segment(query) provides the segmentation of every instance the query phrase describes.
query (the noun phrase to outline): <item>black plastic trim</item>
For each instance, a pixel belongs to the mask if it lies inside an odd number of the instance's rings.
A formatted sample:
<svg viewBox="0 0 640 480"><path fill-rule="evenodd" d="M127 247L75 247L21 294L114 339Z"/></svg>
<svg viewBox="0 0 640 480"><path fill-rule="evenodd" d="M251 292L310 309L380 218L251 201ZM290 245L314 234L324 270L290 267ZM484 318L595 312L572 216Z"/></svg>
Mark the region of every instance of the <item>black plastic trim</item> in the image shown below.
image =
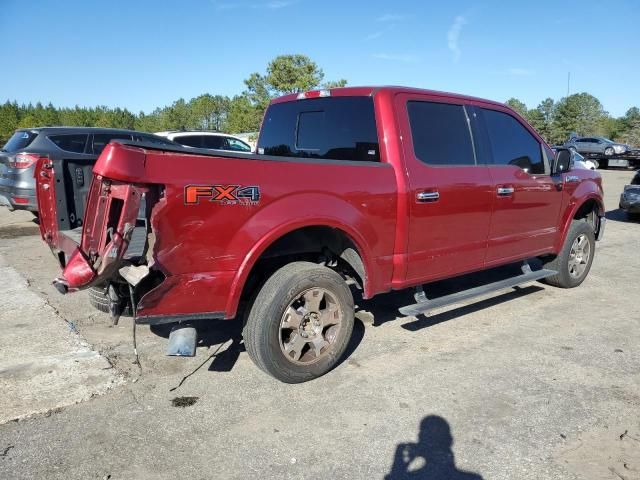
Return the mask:
<svg viewBox="0 0 640 480"><path fill-rule="evenodd" d="M178 323L197 320L218 320L226 318L224 312L206 312L202 313L187 314L173 315L165 315L143 316L136 316L136 324L151 325L155 325L173 323Z"/></svg>
<svg viewBox="0 0 640 480"><path fill-rule="evenodd" d="M269 161L293 163L306 163L330 165L337 165L390 167L390 164L379 161L355 161L307 158L297 157L287 157L264 155L253 153L234 152L222 150L203 149L199 148L175 147L165 147L145 142L133 142L112 140L122 145L142 148L147 150L151 150L203 156L227 158L258 161Z"/></svg>

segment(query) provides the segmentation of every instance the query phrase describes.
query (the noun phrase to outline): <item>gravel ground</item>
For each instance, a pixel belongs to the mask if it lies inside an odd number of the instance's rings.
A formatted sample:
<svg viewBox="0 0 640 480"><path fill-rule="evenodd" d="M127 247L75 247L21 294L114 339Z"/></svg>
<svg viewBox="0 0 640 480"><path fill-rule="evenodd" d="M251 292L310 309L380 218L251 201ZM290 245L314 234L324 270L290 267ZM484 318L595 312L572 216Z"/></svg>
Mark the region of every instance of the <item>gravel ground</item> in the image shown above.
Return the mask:
<svg viewBox="0 0 640 480"><path fill-rule="evenodd" d="M411 292L395 292L361 304L349 356L336 370L318 380L300 385L284 385L264 375L250 362L239 341L236 322L214 322L209 327L194 359L164 357L165 338L143 326L138 330L142 369L132 364L131 323L126 318L113 328L107 316L88 307L85 293L61 296L49 284L58 271L54 260L40 240L30 215L0 209L0 254L2 261L28 281L28 289L59 313L61 330L72 324L84 340L112 364L125 381L103 395L42 414L35 408L29 418L0 424L0 478L17 479L288 478L556 479L640 479L640 318L637 289L639 273L640 224L629 222L617 208L619 193L632 176L630 171L603 171L608 221L604 242L599 243L591 274L580 288L563 291L538 283L416 318L396 316L397 308L410 301ZM33 342L40 342L43 333L37 312L26 309L18 312L19 323L32 325ZM58 386L42 389L41 395L55 397ZM35 349L27 337L24 352ZM10 294L0 290L3 306ZM5 378L0 365L0 381L20 381Z"/></svg>

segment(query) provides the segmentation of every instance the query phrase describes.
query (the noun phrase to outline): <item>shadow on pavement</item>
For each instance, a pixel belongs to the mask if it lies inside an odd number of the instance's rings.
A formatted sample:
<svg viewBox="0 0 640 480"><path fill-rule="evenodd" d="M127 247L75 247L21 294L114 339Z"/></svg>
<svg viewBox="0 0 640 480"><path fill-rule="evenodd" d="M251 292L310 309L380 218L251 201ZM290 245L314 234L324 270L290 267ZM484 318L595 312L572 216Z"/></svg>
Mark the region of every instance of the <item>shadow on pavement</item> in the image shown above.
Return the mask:
<svg viewBox="0 0 640 480"><path fill-rule="evenodd" d="M458 307L432 316L426 315L420 315L416 321L404 324L403 328L413 331L429 327L468 314L528 295L544 289L538 285L529 285L525 287L514 287L513 289L483 300L467 305ZM520 273L520 263L506 266L431 283L424 285L424 291L429 299L433 299L463 290L505 279ZM373 326L379 326L387 322L403 318L398 309L406 305L415 303L412 290L408 289L377 296L373 299L357 301L359 316L367 312L373 316ZM531 265L534 270L541 267L532 261Z"/></svg>
<svg viewBox="0 0 640 480"><path fill-rule="evenodd" d="M242 322L239 318L231 320L204 320L193 323L198 331L198 347L216 347L200 365L185 378L187 378L200 369L211 360L208 370L219 372L230 372L242 353L246 351L242 339ZM351 356L363 339L365 330L363 323L355 318L352 336L345 352L338 365ZM151 329L154 334L168 339L172 325L153 325Z"/></svg>
<svg viewBox="0 0 640 480"><path fill-rule="evenodd" d="M607 211L605 214L606 219L611 221L615 221L625 223L638 223L638 220L640 220L640 215L638 215L638 219L631 219L625 211L619 208Z"/></svg>
<svg viewBox="0 0 640 480"><path fill-rule="evenodd" d="M479 474L459 470L455 464L455 458L452 450L453 438L449 424L445 419L439 416L429 415L422 420L417 443L402 443L397 446L390 472L385 476L385 480L419 479L430 480L483 480Z"/></svg>

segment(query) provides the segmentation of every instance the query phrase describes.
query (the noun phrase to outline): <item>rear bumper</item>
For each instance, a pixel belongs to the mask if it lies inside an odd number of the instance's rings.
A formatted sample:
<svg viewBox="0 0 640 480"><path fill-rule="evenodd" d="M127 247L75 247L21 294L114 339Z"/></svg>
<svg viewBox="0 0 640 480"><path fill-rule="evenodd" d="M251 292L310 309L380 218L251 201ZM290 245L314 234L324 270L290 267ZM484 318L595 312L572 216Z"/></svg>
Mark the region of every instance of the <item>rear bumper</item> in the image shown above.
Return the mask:
<svg viewBox="0 0 640 480"><path fill-rule="evenodd" d="M4 205L8 207L12 210L26 210L36 212L38 211L35 189L19 189L0 184L0 205Z"/></svg>

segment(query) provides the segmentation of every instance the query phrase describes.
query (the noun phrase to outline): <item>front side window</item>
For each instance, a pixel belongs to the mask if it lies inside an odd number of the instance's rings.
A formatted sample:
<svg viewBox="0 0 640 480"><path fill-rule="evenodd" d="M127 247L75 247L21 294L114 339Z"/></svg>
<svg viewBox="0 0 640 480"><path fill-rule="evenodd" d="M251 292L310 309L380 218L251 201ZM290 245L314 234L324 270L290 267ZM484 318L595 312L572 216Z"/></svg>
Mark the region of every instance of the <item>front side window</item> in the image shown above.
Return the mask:
<svg viewBox="0 0 640 480"><path fill-rule="evenodd" d="M226 140L226 144L225 148L232 151L247 152L251 152L251 147L247 144L237 139L232 138L228 137Z"/></svg>
<svg viewBox="0 0 640 480"><path fill-rule="evenodd" d="M467 117L464 107L459 105L421 101L409 101L407 105L412 134L414 151L417 158L428 165L476 165L473 146Z"/></svg>
<svg viewBox="0 0 640 480"><path fill-rule="evenodd" d="M115 139L126 140L132 140L132 135L128 134L120 133L106 133L104 134L94 134L92 148L93 154L98 155L101 153L108 143Z"/></svg>
<svg viewBox="0 0 640 480"><path fill-rule="evenodd" d="M291 157L351 161L379 161L380 157L373 102L372 97L325 97L284 102L271 105L266 112L257 147L258 154Z"/></svg>
<svg viewBox="0 0 640 480"><path fill-rule="evenodd" d="M60 135L51 135L47 137L62 150L69 152L78 153L84 153L86 144L88 139L88 134L64 134Z"/></svg>
<svg viewBox="0 0 640 480"><path fill-rule="evenodd" d="M488 109L482 109L483 114L491 145L494 164L499 165L511 165L516 166L530 174L545 174L545 166L540 143L522 124L513 117L505 113Z"/></svg>

